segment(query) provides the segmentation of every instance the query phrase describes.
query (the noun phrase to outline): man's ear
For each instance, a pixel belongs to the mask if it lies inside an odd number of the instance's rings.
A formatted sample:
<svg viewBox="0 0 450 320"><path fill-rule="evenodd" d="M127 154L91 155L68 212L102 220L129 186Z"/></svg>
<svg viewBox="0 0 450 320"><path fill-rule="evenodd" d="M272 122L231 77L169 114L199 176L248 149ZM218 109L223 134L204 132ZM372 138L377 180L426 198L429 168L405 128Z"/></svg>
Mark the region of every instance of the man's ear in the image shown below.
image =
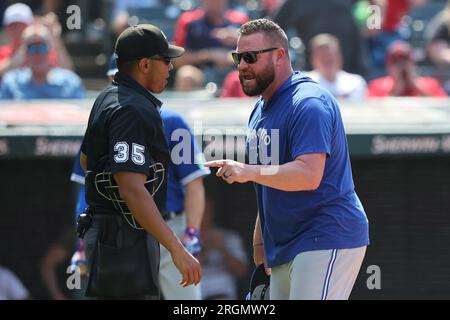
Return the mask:
<svg viewBox="0 0 450 320"><path fill-rule="evenodd" d="M144 59L140 59L138 63L138 66L141 71L141 72L146 73L150 72L151 68L151 63L149 59L147 58L142 58Z"/></svg>
<svg viewBox="0 0 450 320"><path fill-rule="evenodd" d="M277 62L283 61L282 60L283 58L287 56L287 54L285 50L281 47L282 48L277 49L276 56Z"/></svg>

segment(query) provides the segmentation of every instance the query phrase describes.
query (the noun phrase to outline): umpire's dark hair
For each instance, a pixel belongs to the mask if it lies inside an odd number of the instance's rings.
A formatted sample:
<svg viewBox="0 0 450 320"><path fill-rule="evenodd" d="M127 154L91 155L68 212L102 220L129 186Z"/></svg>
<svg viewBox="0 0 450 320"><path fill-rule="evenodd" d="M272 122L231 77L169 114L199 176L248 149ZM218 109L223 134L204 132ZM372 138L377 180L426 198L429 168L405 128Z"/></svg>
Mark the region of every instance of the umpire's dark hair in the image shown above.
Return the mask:
<svg viewBox="0 0 450 320"><path fill-rule="evenodd" d="M239 30L239 36L247 36L252 34L261 32L265 34L274 44L278 44L280 46L285 50L287 55L289 56L289 51L288 38L284 30L276 23L268 19L263 18L261 19L252 20L242 25Z"/></svg>

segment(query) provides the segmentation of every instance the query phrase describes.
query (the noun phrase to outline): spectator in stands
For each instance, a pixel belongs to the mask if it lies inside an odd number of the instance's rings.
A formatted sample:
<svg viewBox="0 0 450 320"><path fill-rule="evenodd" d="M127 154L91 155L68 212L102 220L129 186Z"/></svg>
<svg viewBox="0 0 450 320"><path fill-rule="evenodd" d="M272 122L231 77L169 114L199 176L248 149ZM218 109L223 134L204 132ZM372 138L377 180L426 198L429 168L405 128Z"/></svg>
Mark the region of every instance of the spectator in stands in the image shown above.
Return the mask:
<svg viewBox="0 0 450 320"><path fill-rule="evenodd" d="M84 98L84 90L81 79L72 71L52 66L50 59L51 36L48 28L41 24L32 24L25 29L22 35L22 39L26 50L25 59L25 67L13 70L5 74L2 81L0 91L0 95L2 99L51 99Z"/></svg>
<svg viewBox="0 0 450 320"><path fill-rule="evenodd" d="M112 26L115 36L116 37L122 33L129 25L130 15L138 15L140 10L144 9L161 8L171 4L171 0L114 0L112 10Z"/></svg>
<svg viewBox="0 0 450 320"><path fill-rule="evenodd" d="M294 29L305 45L309 44L311 39L316 35L322 33L328 33L337 37L341 45L343 58L343 69L349 72L365 75L366 69L363 53L363 44L360 32L353 17L353 1L349 0L322 0L318 1L302 0L286 0L273 20L289 33ZM306 47L307 64L305 70L312 70L309 64L310 56L310 50Z"/></svg>
<svg viewBox="0 0 450 320"><path fill-rule="evenodd" d="M175 87L174 89L177 91L189 91L201 89L205 81L205 76L202 70L192 65L185 65L178 70L176 74Z"/></svg>
<svg viewBox="0 0 450 320"><path fill-rule="evenodd" d="M28 291L17 276L9 270L5 268L0 266L0 300L21 300L30 299L30 295Z"/></svg>
<svg viewBox="0 0 450 320"><path fill-rule="evenodd" d="M444 90L440 84L436 79L428 77L418 77L416 74L416 66L412 56L412 49L408 43L401 41L396 41L388 48L386 65L388 76L372 80L369 84L369 97L402 96L425 96L442 97L447 96Z"/></svg>
<svg viewBox="0 0 450 320"><path fill-rule="evenodd" d="M220 96L222 98L248 98L248 97L244 92L241 85L238 74L239 74L237 70L234 70L229 73L225 78L221 89Z"/></svg>
<svg viewBox="0 0 450 320"><path fill-rule="evenodd" d="M350 101L363 101L366 97L367 85L364 79L359 75L346 72L342 68L342 55L339 40L331 34L320 34L311 39L310 43L311 55L311 64L314 70L306 74L319 83L319 85L331 92L337 98L346 99Z"/></svg>
<svg viewBox="0 0 450 320"><path fill-rule="evenodd" d="M11 69L16 68L22 65L24 58L23 50L19 50L22 44L21 35L24 29L33 22L33 14L30 8L26 4L18 3L8 7L4 12L3 21L5 31L9 39L9 44L0 47L0 75L3 75L7 71Z"/></svg>
<svg viewBox="0 0 450 320"><path fill-rule="evenodd" d="M21 36L26 27L32 23L35 19L31 10L28 6L22 3L17 3L8 7L4 12L3 23L10 42L6 45L0 47L0 76L2 76L8 71L23 66L25 61L25 50ZM57 17L54 13L50 13L38 19L40 22L49 28L51 40L53 47L50 53L50 60L53 66L60 66L67 69L73 70L73 63L65 47L61 38L61 26L58 21Z"/></svg>
<svg viewBox="0 0 450 320"><path fill-rule="evenodd" d="M374 21L380 21L382 25L378 26L373 25L370 29L366 29L364 33L367 39L367 43L370 62L370 67L376 69L381 70L385 69L386 56L385 56L387 48L396 41L401 40L406 40L400 31L401 23L405 15L413 8L426 4L427 0L369 0L370 5L377 5L380 9L381 16L380 19L374 19ZM375 10L372 14L376 14Z"/></svg>
<svg viewBox="0 0 450 320"><path fill-rule="evenodd" d="M175 80L175 90L185 90L198 89L204 86L205 83L214 82L220 86L225 75L232 70L233 64L230 52L235 49L237 40L237 31L240 25L248 21L248 17L244 13L234 10L228 9L228 0L202 0L200 7L192 11L185 12L179 18L176 24L174 38L175 44L184 47L186 50L185 54L174 62L175 66L178 70Z"/></svg>
<svg viewBox="0 0 450 320"><path fill-rule="evenodd" d="M206 300L231 299L239 299L237 289L237 279L247 274L248 266L248 258L243 247L242 239L236 232L219 228L214 225L214 203L210 198L206 203L205 211L202 222L201 235L201 240L203 247L200 257L200 261L202 266L202 283L201 287L202 293L202 299Z"/></svg>
<svg viewBox="0 0 450 320"><path fill-rule="evenodd" d="M277 13L284 1L285 0L259 0L260 5L263 10L264 14L264 15L273 16Z"/></svg>
<svg viewBox="0 0 450 320"><path fill-rule="evenodd" d="M436 64L442 66L450 66L450 0L449 0L445 8L434 17L427 28L426 33L426 37L428 41L427 50L431 61Z"/></svg>

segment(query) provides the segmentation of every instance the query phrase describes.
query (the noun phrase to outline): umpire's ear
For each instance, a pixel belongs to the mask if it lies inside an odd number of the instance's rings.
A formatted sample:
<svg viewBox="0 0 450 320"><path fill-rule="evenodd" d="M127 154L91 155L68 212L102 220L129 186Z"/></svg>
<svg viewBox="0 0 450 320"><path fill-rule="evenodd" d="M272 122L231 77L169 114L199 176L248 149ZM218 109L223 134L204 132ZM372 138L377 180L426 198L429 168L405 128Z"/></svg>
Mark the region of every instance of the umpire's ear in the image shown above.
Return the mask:
<svg viewBox="0 0 450 320"><path fill-rule="evenodd" d="M151 70L151 62L149 58L143 58L138 61L138 67L140 71L146 74L148 74Z"/></svg>

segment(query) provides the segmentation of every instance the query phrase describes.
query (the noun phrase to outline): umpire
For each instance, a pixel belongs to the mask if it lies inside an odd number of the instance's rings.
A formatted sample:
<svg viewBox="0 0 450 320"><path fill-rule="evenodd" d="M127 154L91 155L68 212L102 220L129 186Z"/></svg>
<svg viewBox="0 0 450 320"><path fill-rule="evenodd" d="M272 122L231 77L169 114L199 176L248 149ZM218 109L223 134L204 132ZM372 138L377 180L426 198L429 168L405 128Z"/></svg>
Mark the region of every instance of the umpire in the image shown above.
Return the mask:
<svg viewBox="0 0 450 320"><path fill-rule="evenodd" d="M165 211L167 176L166 172L170 158L160 115L161 102L152 94L162 92L167 84L168 73L174 68L170 60L184 54L184 48L170 45L161 29L149 24L140 24L128 28L118 37L115 48L118 70L112 83L99 94L93 106L82 145L81 164L86 172L86 199L89 206L87 217L92 216L92 222L85 235L87 261L90 269L90 281L86 295L108 298L159 298L158 274L159 262L159 241L169 252L182 277L180 283L183 287L200 282L201 274L199 262L185 249L177 237L165 223L161 213Z"/></svg>

